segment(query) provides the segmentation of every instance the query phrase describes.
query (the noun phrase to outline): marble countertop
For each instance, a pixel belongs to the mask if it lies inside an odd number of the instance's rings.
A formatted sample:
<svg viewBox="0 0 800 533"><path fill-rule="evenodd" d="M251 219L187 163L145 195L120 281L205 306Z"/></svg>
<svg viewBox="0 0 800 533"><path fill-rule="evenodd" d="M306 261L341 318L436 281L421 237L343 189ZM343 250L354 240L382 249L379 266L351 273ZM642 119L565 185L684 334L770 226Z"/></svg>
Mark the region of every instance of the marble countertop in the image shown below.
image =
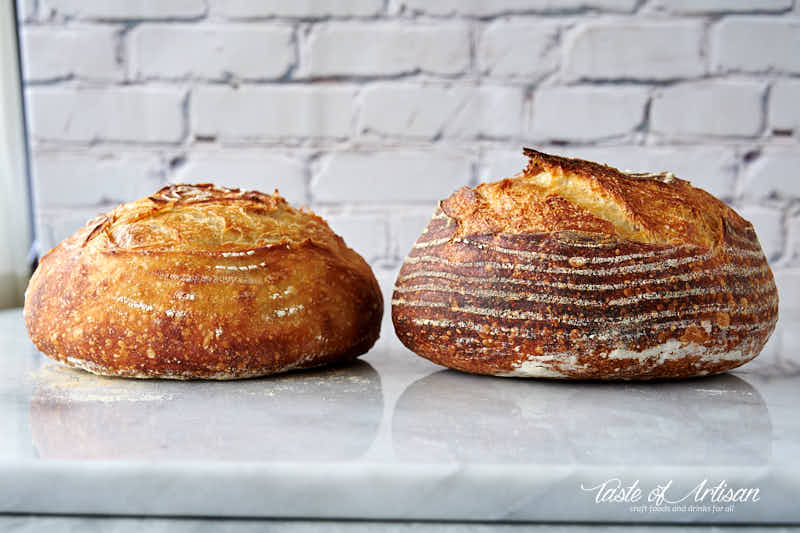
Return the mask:
<svg viewBox="0 0 800 533"><path fill-rule="evenodd" d="M472 376L440 368L406 350L394 337L388 314L380 343L359 362L343 367L237 382L181 382L108 379L64 367L40 355L27 338L19 309L0 312L0 512L101 515L258 517L391 520L800 523L800 418L796 411L800 378L800 314L786 313L763 355L733 373L693 380L651 383L575 383Z"/></svg>
<svg viewBox="0 0 800 533"><path fill-rule="evenodd" d="M44 531L67 533L107 532L120 533L265 533L407 533L644 533L721 533L796 533L800 528L792 526L760 526L662 524L658 525L642 524L537 524L521 523L427 522L316 520L285 520L263 519L115 517L0 515L0 531L7 533L40 533Z"/></svg>

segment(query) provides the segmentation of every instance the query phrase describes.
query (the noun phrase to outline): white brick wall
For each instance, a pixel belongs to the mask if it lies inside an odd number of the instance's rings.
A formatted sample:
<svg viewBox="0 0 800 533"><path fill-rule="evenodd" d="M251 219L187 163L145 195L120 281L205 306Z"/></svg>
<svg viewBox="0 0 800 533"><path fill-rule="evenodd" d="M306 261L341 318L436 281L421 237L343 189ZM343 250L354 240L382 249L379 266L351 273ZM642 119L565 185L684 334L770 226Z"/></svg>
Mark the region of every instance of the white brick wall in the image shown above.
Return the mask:
<svg viewBox="0 0 800 533"><path fill-rule="evenodd" d="M773 131L783 130L785 132L790 134L796 131L800 131L800 81L777 81L770 90L769 111L769 124Z"/></svg>
<svg viewBox="0 0 800 533"><path fill-rule="evenodd" d="M590 24L580 27L574 36L566 57L565 72L569 79L613 80L618 79L641 79L664 80L697 77L705 72L705 65L701 54L703 34L703 26L701 20L682 20L666 22L646 23L634 21ZM653 68L656 63L659 68Z"/></svg>
<svg viewBox="0 0 800 533"><path fill-rule="evenodd" d="M671 137L690 136L756 136L761 128L763 117L762 95L764 91L764 85L758 82L744 81L719 82L715 81L681 84L657 91L654 97L651 110L651 129L655 132Z"/></svg>
<svg viewBox="0 0 800 533"><path fill-rule="evenodd" d="M300 87L284 86L200 87L193 92L191 101L192 119L196 134L202 136L217 136L224 140L245 140L324 137L345 138L350 134L351 128L354 89L346 87L313 85Z"/></svg>
<svg viewBox="0 0 800 533"><path fill-rule="evenodd" d="M491 138L517 137L522 131L524 94L520 88L497 86L444 88L440 87L401 86L380 84L364 89L360 128L362 133L389 136L433 139L441 136L448 137L473 138L479 136Z"/></svg>
<svg viewBox="0 0 800 533"><path fill-rule="evenodd" d="M453 75L463 72L469 66L469 33L466 25L443 23L437 25L429 24L422 25L379 21L370 23L335 22L323 24L313 29L307 43L299 73L312 77L351 76L374 77L420 72L445 75Z"/></svg>
<svg viewBox="0 0 800 533"><path fill-rule="evenodd" d="M789 212L786 222L786 235L787 241L784 247L784 254L786 261L795 264L800 263L800 209L796 208Z"/></svg>
<svg viewBox="0 0 800 533"><path fill-rule="evenodd" d="M158 153L103 151L88 151L46 152L33 160L34 187L36 204L46 209L84 205L118 203L150 194L162 185L162 159Z"/></svg>
<svg viewBox="0 0 800 533"><path fill-rule="evenodd" d="M229 77L245 80L276 79L284 75L295 60L295 48L292 41L293 33L291 26L247 24L215 25L200 27L195 25L147 24L132 29L130 37L131 77L135 79L176 79L192 77L214 80L220 80Z"/></svg>
<svg viewBox="0 0 800 533"><path fill-rule="evenodd" d="M797 149L775 148L763 152L760 157L747 168L744 175L742 195L746 198L751 199L765 200L774 198L791 202L800 198L800 160L800 154Z"/></svg>
<svg viewBox="0 0 800 533"><path fill-rule="evenodd" d="M28 27L21 33L24 73L25 79L32 82L42 82L73 78L77 79L104 82L120 81L124 79L124 71L116 56L116 46L119 30L113 27L88 25L65 28Z"/></svg>
<svg viewBox="0 0 800 533"><path fill-rule="evenodd" d="M636 4L636 0L494 0L490 1L482 0L401 0L401 6L409 12L443 16L463 15L484 17L511 14L533 14L553 12L574 11L585 9L592 9L624 12L632 10Z"/></svg>
<svg viewBox="0 0 800 533"><path fill-rule="evenodd" d="M323 208L318 210L320 215L324 217L332 228L342 236L348 246L358 251L366 260L374 263L382 258L386 257L388 242L388 223L381 214L371 213L352 214L344 213L338 213L334 210Z"/></svg>
<svg viewBox="0 0 800 533"><path fill-rule="evenodd" d="M777 209L758 206L756 205L745 205L738 208L738 213L752 223L757 234L765 254L771 262L778 260L783 252L783 244L784 240L783 229L783 219L781 211Z"/></svg>
<svg viewBox="0 0 800 533"><path fill-rule="evenodd" d="M48 87L32 87L27 93L27 100L30 107L30 134L34 141L41 140L93 143L99 141L121 141L151 143L174 143L180 141L183 136L185 124L182 109L185 94L183 90L172 88L156 88L124 87L81 89L70 87Z"/></svg>
<svg viewBox="0 0 800 533"><path fill-rule="evenodd" d="M129 1L123 0L39 0L41 15L45 17L57 19L121 20L151 19L155 20L174 19L195 19L203 16L206 12L205 0L133 0Z"/></svg>
<svg viewBox="0 0 800 533"><path fill-rule="evenodd" d="M536 81L555 70L558 65L558 41L561 29L560 25L538 20L512 20L501 18L487 25L478 42L478 68L481 73L496 78L518 79L528 81Z"/></svg>
<svg viewBox="0 0 800 533"><path fill-rule="evenodd" d="M536 91L533 98L532 126L532 135L535 139L550 140L590 141L597 139L608 139L623 136L632 132L645 120L645 105L648 99L646 90L639 87L581 87L547 87Z"/></svg>
<svg viewBox="0 0 800 533"><path fill-rule="evenodd" d="M519 150L524 145L605 162L631 170L670 170L726 200L753 222L780 281L784 304L800 274L800 0L18 0L33 168L37 231L43 250L51 247L100 209L141 196L170 181L213 181L226 185L280 192L296 205L306 204L318 211L387 278L399 265L440 199L461 186L514 174L526 164Z"/></svg>
<svg viewBox="0 0 800 533"><path fill-rule="evenodd" d="M393 237L392 242L394 248L392 251L392 257L397 264L405 258L422 232L427 226L434 211L433 209L419 208L411 212L405 208L402 213L395 214L392 218Z"/></svg>
<svg viewBox="0 0 800 533"><path fill-rule="evenodd" d="M348 202L364 204L383 203L421 203L432 204L471 180L471 161L462 154L448 154L429 151L402 150L382 152L341 152L325 158L319 162L318 169L312 177L312 200L321 203L340 203L344 198Z"/></svg>
<svg viewBox="0 0 800 533"><path fill-rule="evenodd" d="M735 13L768 12L783 12L792 8L792 0L701 0L656 0L651 6L656 10L662 10L670 13L685 14Z"/></svg>
<svg viewBox="0 0 800 533"><path fill-rule="evenodd" d="M800 19L776 19L772 17L737 17L722 20L713 33L712 39L713 67L717 72L765 72L772 71L796 73L800 72Z"/></svg>
<svg viewBox="0 0 800 533"><path fill-rule="evenodd" d="M377 15L383 9L383 0L261 0L257 1L247 0L210 0L211 12L232 19L250 19L284 17L295 18L315 18L360 16L360 17Z"/></svg>

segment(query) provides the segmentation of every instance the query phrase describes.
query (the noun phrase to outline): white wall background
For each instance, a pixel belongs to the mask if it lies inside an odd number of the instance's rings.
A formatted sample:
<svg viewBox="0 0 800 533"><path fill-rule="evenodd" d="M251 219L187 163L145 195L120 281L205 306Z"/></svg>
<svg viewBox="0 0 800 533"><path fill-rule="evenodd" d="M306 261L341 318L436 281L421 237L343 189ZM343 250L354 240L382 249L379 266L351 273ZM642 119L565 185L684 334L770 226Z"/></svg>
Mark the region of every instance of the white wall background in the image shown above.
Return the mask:
<svg viewBox="0 0 800 533"><path fill-rule="evenodd" d="M0 4L0 251L0 309L17 306L22 303L24 290L27 284L30 266L28 257L31 239L31 233L28 197L28 184L25 180L26 173L22 97L20 89L19 63L15 28L14 3Z"/></svg>
<svg viewBox="0 0 800 533"><path fill-rule="evenodd" d="M460 186L513 174L525 164L519 152L523 145L596 160L633 170L670 170L721 197L753 222L779 280L783 304L800 298L800 0L18 0L33 164L37 229L42 250L47 250L100 210L147 194L166 182L208 182L272 191L276 186L292 203L310 205L384 276L390 279L438 201Z"/></svg>

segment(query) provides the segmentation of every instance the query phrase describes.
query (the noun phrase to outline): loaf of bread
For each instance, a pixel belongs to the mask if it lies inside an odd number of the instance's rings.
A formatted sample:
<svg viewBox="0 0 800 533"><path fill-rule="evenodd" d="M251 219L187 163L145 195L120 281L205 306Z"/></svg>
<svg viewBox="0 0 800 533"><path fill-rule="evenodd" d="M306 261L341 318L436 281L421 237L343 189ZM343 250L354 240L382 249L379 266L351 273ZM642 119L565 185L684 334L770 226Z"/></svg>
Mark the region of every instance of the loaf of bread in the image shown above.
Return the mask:
<svg viewBox="0 0 800 533"><path fill-rule="evenodd" d="M26 293L24 314L29 335L38 349L54 359L98 374L140 378L205 379L237 379L324 365L352 359L366 352L378 338L383 308L381 292L369 265L334 233L323 219L307 211L293 209L281 196L202 185L168 185L151 196L121 206L98 217L46 254L32 277Z"/></svg>
<svg viewBox="0 0 800 533"><path fill-rule="evenodd" d="M508 179L460 189L441 203L401 268L394 290L391 313L398 337L410 350L439 364L468 372L506 376L600 379L679 378L717 373L739 366L758 355L777 323L778 297L773 276L751 224L713 196L668 173L627 173L593 162L560 157L524 149L530 161L524 171Z"/></svg>

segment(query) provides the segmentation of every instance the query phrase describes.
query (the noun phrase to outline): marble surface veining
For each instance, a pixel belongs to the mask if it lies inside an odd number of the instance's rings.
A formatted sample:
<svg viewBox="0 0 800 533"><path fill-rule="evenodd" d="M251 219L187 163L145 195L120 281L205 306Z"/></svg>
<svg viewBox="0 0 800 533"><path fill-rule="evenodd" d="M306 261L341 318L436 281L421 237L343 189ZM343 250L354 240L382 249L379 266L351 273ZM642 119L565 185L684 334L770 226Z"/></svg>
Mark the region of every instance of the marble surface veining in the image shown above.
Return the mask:
<svg viewBox="0 0 800 533"><path fill-rule="evenodd" d="M784 316L763 355L735 372L693 380L641 383L572 382L483 377L442 369L406 350L395 338L388 319L377 347L356 363L340 367L237 382L142 381L99 377L60 365L38 354L26 336L20 310L0 311L0 513L22 513L354 519L728 523L800 523L800 421L796 409L800 387L800 314ZM739 495L734 501L714 501L719 494Z"/></svg>

